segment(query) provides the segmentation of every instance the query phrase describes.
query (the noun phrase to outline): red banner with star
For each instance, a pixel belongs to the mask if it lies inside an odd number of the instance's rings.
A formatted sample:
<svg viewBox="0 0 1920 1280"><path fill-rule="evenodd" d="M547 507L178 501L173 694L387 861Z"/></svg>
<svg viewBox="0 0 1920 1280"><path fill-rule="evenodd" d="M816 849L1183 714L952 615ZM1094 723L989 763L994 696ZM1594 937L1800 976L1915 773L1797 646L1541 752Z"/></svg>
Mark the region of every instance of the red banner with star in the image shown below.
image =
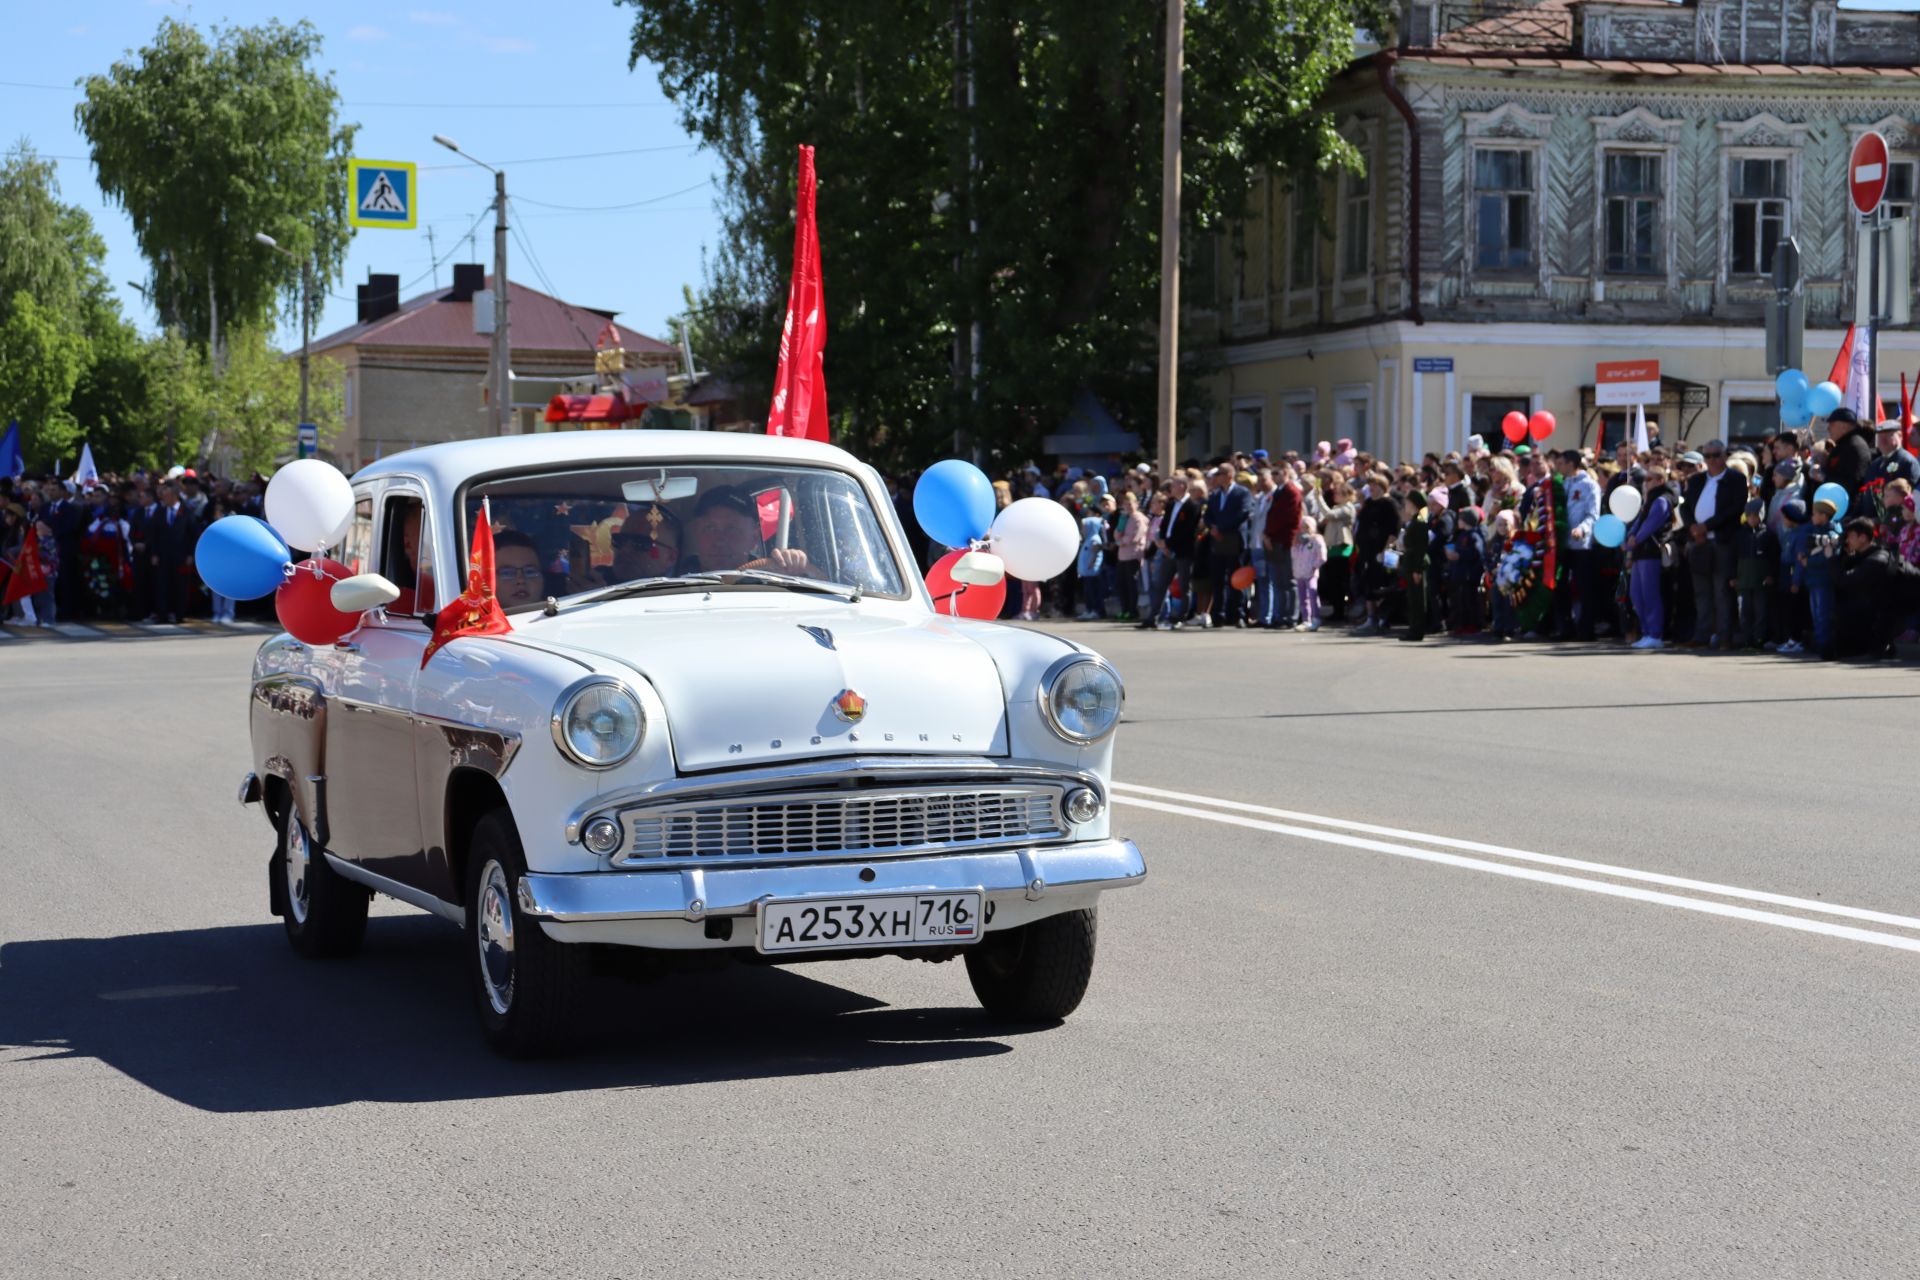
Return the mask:
<svg viewBox="0 0 1920 1280"><path fill-rule="evenodd" d="M476 519L470 552L466 590L436 614L432 636L423 654L421 666L425 666L435 652L452 640L460 637L505 634L512 629L497 601L494 560L494 545L487 504L483 503Z"/></svg>
<svg viewBox="0 0 1920 1280"><path fill-rule="evenodd" d="M49 584L40 554L37 528L29 524L27 535L16 561L10 567L12 572L5 580L4 604L11 605L27 597L48 590Z"/></svg>

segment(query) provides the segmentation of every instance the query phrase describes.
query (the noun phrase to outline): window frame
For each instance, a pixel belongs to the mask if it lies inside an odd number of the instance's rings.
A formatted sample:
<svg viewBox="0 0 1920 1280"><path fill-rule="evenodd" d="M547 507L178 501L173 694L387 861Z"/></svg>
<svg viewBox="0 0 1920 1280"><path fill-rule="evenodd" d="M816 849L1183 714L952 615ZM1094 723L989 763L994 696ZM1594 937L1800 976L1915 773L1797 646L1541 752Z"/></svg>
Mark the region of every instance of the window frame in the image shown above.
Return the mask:
<svg viewBox="0 0 1920 1280"><path fill-rule="evenodd" d="M1545 147L1539 141L1515 138L1493 137L1471 140L1468 150L1466 178L1466 252L1468 276L1493 280L1539 279L1544 271L1541 182ZM1481 191L1503 193L1503 222L1511 227L1511 199L1523 192L1528 200L1526 262L1489 266L1480 263L1480 231ZM1479 155L1490 152L1509 152L1523 156L1528 170L1526 187L1481 188L1477 181ZM1511 247L1505 249L1502 255L1512 255Z"/></svg>
<svg viewBox="0 0 1920 1280"><path fill-rule="evenodd" d="M1727 147L1722 151L1721 225L1723 230L1721 258L1722 278L1729 284L1750 284L1769 280L1770 263L1756 259L1754 271L1738 270L1735 264L1736 203L1779 201L1784 207L1783 225L1775 247L1795 234L1799 209L1799 149L1787 147ZM1781 163L1784 195L1761 197L1737 197L1733 189L1737 166L1755 160ZM1761 213L1756 213L1755 248L1759 251Z"/></svg>
<svg viewBox="0 0 1920 1280"><path fill-rule="evenodd" d="M383 611L391 624L430 627L439 607L439 577L433 573L437 557L434 540L437 524L425 484L413 477L388 477L378 492L374 547L380 572L384 574L389 564L390 540L400 535L391 525L394 502L417 501L421 510L421 528L417 549L424 554L413 566L414 613L397 612L390 605ZM423 561L433 588L433 599L422 602L420 584ZM395 581L395 585L406 590L410 584Z"/></svg>
<svg viewBox="0 0 1920 1280"><path fill-rule="evenodd" d="M1597 241L1595 251L1596 275L1625 282L1663 280L1670 277L1672 258L1672 235L1671 202L1673 161L1672 148L1635 144L1603 144L1597 151ZM1635 204L1644 201L1654 202L1657 220L1653 237L1653 266L1647 270L1617 269L1612 265L1611 238L1613 204L1616 199ZM1608 174L1611 160L1623 156L1653 159L1659 166L1655 192L1614 194L1609 191Z"/></svg>
<svg viewBox="0 0 1920 1280"><path fill-rule="evenodd" d="M1314 295L1320 286L1320 261L1324 238L1321 232L1320 214L1323 204L1323 194L1317 179L1296 177L1288 193L1286 292L1289 300ZM1300 218L1306 207L1301 197L1311 194L1313 217L1310 234L1304 240L1312 246L1310 258L1310 278L1302 284L1297 271L1301 249Z"/></svg>
<svg viewBox="0 0 1920 1280"><path fill-rule="evenodd" d="M1375 272L1375 180L1370 133L1355 143L1363 161L1364 173L1357 175L1342 169L1338 186L1340 218L1336 231L1336 280L1343 283L1368 280ZM1350 260L1356 240L1353 236L1351 223L1356 206L1362 210L1363 231L1357 242L1360 246L1361 262L1358 268L1352 267ZM1357 194L1354 190L1356 179L1362 188Z"/></svg>

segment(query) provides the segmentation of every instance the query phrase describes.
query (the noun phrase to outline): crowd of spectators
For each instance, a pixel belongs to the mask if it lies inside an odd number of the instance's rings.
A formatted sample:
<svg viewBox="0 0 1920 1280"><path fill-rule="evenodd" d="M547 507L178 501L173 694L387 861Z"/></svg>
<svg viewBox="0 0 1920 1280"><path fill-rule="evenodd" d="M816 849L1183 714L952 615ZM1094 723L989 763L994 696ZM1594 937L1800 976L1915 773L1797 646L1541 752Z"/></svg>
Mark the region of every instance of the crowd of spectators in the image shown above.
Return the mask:
<svg viewBox="0 0 1920 1280"><path fill-rule="evenodd" d="M1867 427L1841 408L1817 432L1784 430L1764 443L1637 448L1628 440L1597 457L1583 448L1469 440L1467 450L1395 465L1355 448L1351 441L1321 442L1309 453L1234 452L1162 477L1145 463L1102 471L1030 466L994 483L1000 505L1036 495L1067 505L1084 534L1078 563L1050 583L1010 583L1005 618L1115 619L1162 630L1220 627L1321 631L1422 641L1437 635L1479 641L1548 640L1867 658L1885 657L1920 624L1920 531L1914 496L1920 469L1899 422ZM1615 547L1598 536L1609 509L1634 509ZM1830 483L1846 492L1844 505L1816 493ZM1638 503L1612 502L1622 485L1638 491ZM908 512L910 484L894 486Z"/></svg>
<svg viewBox="0 0 1920 1280"><path fill-rule="evenodd" d="M239 481L177 466L165 472L136 471L128 475L104 474L84 486L65 479L0 478L0 572L18 563L31 530L48 588L0 610L0 623L43 626L78 621L177 623L194 616L229 622L235 619L236 602L207 591L194 567L194 551L202 530L227 514L261 515L265 481L259 476ZM253 611L270 617L271 600Z"/></svg>

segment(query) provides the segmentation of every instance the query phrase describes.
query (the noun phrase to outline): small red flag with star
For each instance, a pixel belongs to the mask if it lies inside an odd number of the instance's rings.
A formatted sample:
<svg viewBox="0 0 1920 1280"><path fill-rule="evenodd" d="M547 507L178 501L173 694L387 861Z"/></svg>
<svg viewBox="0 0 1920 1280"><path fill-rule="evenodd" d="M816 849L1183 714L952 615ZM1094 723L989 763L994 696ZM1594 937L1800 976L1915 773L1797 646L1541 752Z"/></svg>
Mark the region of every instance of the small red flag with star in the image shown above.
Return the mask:
<svg viewBox="0 0 1920 1280"><path fill-rule="evenodd" d="M505 634L512 629L496 598L494 545L487 505L484 501L476 519L469 560L466 590L437 613L431 638L424 651L421 666L425 666L435 652L452 640L460 637Z"/></svg>

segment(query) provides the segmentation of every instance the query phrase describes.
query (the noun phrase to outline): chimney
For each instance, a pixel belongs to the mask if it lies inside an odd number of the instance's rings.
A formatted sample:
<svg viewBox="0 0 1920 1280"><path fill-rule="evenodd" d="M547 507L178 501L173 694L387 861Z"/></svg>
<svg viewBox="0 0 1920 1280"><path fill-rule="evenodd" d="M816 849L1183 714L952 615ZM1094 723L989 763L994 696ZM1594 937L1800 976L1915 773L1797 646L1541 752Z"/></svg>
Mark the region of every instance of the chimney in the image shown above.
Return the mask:
<svg viewBox="0 0 1920 1280"><path fill-rule="evenodd" d="M485 287L485 269L482 264L466 263L456 263L453 267L453 283L451 292L446 300L454 302L470 302L475 294Z"/></svg>
<svg viewBox="0 0 1920 1280"><path fill-rule="evenodd" d="M362 323L378 320L394 313L399 309L399 279L397 274L369 273L367 284L357 286L357 319Z"/></svg>

